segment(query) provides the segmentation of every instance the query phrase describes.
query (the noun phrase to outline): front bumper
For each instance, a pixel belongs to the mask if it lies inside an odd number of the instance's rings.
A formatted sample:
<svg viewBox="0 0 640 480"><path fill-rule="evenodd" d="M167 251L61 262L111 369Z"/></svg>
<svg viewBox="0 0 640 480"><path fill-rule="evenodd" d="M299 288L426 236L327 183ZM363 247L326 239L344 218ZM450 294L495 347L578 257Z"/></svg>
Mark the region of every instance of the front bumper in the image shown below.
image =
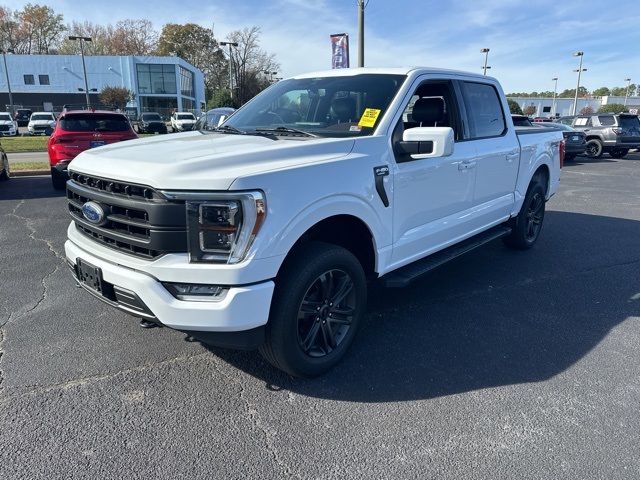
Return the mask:
<svg viewBox="0 0 640 480"><path fill-rule="evenodd" d="M80 247L68 239L65 244L65 253L70 267L74 269L79 258L101 270L103 280L115 289L124 292L122 302L117 295L108 298L89 289L90 293L111 305L135 316L146 318L155 318L160 323L171 328L192 333L195 338L209 337L209 343L222 344L215 341L216 334L243 332L256 341L253 334L267 323L274 286L271 280L249 285L231 286L225 297L217 302L202 302L178 300L165 289L160 280L146 273L101 258ZM258 345L235 345L231 342L221 342L236 348L250 348ZM136 297L132 307L131 293Z"/></svg>

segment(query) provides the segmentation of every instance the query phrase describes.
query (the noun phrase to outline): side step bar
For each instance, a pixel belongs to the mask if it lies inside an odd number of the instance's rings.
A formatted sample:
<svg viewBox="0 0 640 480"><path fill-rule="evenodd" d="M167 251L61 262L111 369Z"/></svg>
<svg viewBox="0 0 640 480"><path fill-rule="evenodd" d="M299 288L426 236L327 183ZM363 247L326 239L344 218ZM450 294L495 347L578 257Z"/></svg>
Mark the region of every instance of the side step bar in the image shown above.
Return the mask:
<svg viewBox="0 0 640 480"><path fill-rule="evenodd" d="M488 230L452 246L428 256L422 259L389 273L381 278L385 286L391 288L398 288L407 286L414 280L431 271L456 258L488 243L496 239L509 235L513 229L501 225Z"/></svg>

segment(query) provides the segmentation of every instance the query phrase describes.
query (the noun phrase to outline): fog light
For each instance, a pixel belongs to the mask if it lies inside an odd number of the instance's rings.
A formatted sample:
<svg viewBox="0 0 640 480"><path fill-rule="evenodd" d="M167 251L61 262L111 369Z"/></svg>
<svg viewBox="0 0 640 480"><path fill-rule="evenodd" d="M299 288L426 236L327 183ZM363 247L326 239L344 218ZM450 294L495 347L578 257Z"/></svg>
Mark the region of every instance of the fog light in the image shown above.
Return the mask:
<svg viewBox="0 0 640 480"><path fill-rule="evenodd" d="M185 301L204 301L217 302L223 300L230 288L216 285L196 284L172 283L163 283L166 289L177 299Z"/></svg>

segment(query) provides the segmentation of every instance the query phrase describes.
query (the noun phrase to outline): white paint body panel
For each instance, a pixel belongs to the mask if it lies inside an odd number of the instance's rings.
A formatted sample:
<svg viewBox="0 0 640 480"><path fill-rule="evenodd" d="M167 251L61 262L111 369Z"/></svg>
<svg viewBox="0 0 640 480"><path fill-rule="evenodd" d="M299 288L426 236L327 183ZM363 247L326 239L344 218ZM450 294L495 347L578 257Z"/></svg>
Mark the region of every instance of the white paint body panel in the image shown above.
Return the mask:
<svg viewBox="0 0 640 480"><path fill-rule="evenodd" d="M505 112L509 111L506 99L495 78L436 69L352 69L309 74L314 76L367 73L403 73L408 77L371 136L351 138L270 139L259 136L187 133L134 140L85 151L70 163L71 171L150 186L160 190L217 191L261 190L266 197L267 217L245 260L235 265L189 263L187 254L170 254L151 261L133 257L96 244L69 225L66 255L74 263L78 256L103 269L106 280L136 291L163 323L185 329L217 331L242 330L267 323L274 278L292 246L309 229L322 220L337 215L350 215L362 221L371 233L375 254L375 270L380 276L501 223L518 213L533 173L544 164L550 171L548 197L556 192L560 177L558 146L562 133L546 130L530 135L517 135L507 113L507 134L496 138L456 142L448 155L397 163L391 145L392 130L417 85L422 79L440 78L489 82L499 90ZM237 287L237 295L225 306L176 301L159 283L168 281L228 285L258 284L262 287ZM386 165L390 171L383 181L391 205L385 208L375 188L373 168Z"/></svg>

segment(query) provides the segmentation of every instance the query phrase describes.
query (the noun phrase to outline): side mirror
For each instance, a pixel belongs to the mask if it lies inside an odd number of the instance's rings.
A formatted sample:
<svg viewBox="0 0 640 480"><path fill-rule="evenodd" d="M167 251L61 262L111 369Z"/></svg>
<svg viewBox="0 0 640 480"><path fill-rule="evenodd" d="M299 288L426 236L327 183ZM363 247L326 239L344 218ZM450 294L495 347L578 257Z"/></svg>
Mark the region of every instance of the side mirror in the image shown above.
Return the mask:
<svg viewBox="0 0 640 480"><path fill-rule="evenodd" d="M406 155L410 155L412 159L432 158L448 156L452 155L454 150L454 133L452 127L416 127L407 129L403 133L403 140L397 145L398 153Z"/></svg>

